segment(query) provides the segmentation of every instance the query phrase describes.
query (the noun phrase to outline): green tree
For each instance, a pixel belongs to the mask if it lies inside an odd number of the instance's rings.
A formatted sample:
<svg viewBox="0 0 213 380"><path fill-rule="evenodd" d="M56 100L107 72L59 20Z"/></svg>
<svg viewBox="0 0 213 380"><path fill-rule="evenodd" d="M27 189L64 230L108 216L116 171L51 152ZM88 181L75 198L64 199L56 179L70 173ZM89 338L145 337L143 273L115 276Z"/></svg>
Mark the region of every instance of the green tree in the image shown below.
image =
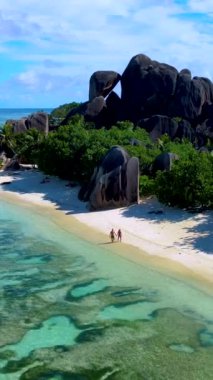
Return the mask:
<svg viewBox="0 0 213 380"><path fill-rule="evenodd" d="M70 103L69 103L61 105L53 110L52 111L50 114L49 119L50 124L52 125L56 124L56 125L60 124L60 123L73 108L75 108L80 105L80 103L74 102Z"/></svg>
<svg viewBox="0 0 213 380"><path fill-rule="evenodd" d="M169 205L187 208L192 207L202 207L213 208L213 157L207 153L200 153L194 150L190 150L186 155L174 163L170 172L158 172L156 179L156 194L160 201Z"/></svg>
<svg viewBox="0 0 213 380"><path fill-rule="evenodd" d="M33 128L31 129L30 129L25 132L14 134L13 138L16 155L17 155L19 159L22 163L31 164L38 164L38 158L40 153L40 147L42 143L45 138L45 134L42 132L34 128Z"/></svg>

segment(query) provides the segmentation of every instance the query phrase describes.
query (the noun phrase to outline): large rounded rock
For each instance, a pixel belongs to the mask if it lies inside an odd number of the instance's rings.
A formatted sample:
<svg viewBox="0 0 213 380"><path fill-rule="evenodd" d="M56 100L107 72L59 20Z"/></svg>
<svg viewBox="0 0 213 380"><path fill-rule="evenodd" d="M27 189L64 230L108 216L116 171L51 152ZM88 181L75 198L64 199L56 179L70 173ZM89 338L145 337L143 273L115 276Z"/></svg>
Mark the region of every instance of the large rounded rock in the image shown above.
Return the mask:
<svg viewBox="0 0 213 380"><path fill-rule="evenodd" d="M61 123L61 125L65 125L69 123L70 119L75 115L81 115L83 116L85 121L88 122L93 122L96 126L97 128L103 126L105 123L107 117L106 108L106 103L104 97L100 96L95 98L90 101L85 102L81 104L77 107L71 109L71 111L67 114L65 118Z"/></svg>
<svg viewBox="0 0 213 380"><path fill-rule="evenodd" d="M194 143L196 138L196 133L194 129L192 128L190 123L186 120L180 120L178 123L178 128L176 132L175 138L180 139L178 140L182 141L185 139L189 140L192 143Z"/></svg>
<svg viewBox="0 0 213 380"><path fill-rule="evenodd" d="M199 148L200 147L203 146L207 144L209 139L210 140L213 141L213 119L206 119L202 124L197 126L196 129L197 144Z"/></svg>
<svg viewBox="0 0 213 380"><path fill-rule="evenodd" d="M26 132L28 128L27 119L27 117L25 117L18 120L7 120L5 124L11 126L13 134L14 133L19 133Z"/></svg>
<svg viewBox="0 0 213 380"><path fill-rule="evenodd" d="M181 142L183 139L187 139L194 144L196 137L196 131L192 127L189 121L183 119L175 118L171 118L167 116L159 115L154 115L152 117L140 120L138 124L141 128L145 129L149 134L152 141L157 141L162 135L167 134L171 140L178 138Z"/></svg>
<svg viewBox="0 0 213 380"><path fill-rule="evenodd" d="M18 160L16 157L12 157L14 158L10 158L6 163L3 169L6 171L12 171L19 170L21 168Z"/></svg>
<svg viewBox="0 0 213 380"><path fill-rule="evenodd" d="M33 128L45 133L48 134L49 129L48 120L48 114L44 112L36 112L34 113L28 117L26 122L27 124L27 128L29 129Z"/></svg>
<svg viewBox="0 0 213 380"><path fill-rule="evenodd" d="M48 115L47 113L43 112L36 112L27 117L24 117L18 120L7 120L6 123L7 124L12 126L12 129L13 133L18 133L25 132L29 129L33 128L38 130L47 134L49 130Z"/></svg>
<svg viewBox="0 0 213 380"><path fill-rule="evenodd" d="M103 96L99 96L94 98L87 104L87 107L84 115L85 117L86 121L94 121L97 116L106 108L105 100Z"/></svg>
<svg viewBox="0 0 213 380"><path fill-rule="evenodd" d="M172 139L176 138L176 134L178 129L178 123L177 121L166 116L158 115L156 115L152 116L152 117L140 120L139 124L137 125L144 129L149 133L152 140L153 141L157 141L162 135L166 134Z"/></svg>
<svg viewBox="0 0 213 380"><path fill-rule="evenodd" d="M139 201L139 162L137 158L130 158L127 152L122 147L116 146L111 148L102 160L99 166L95 169L89 184L80 190L79 196L81 200L88 201L92 210L94 210L112 207L120 207L128 205Z"/></svg>
<svg viewBox="0 0 213 380"><path fill-rule="evenodd" d="M121 77L117 72L111 71L95 71L97 72L93 73L90 79L89 86L89 101L90 101L96 97L101 96L105 97L109 94L119 81Z"/></svg>
<svg viewBox="0 0 213 380"><path fill-rule="evenodd" d="M201 77L198 78L202 84L204 91L204 104L209 104L213 102L213 85L211 81L207 78ZM195 78L197 78L196 76Z"/></svg>
<svg viewBox="0 0 213 380"><path fill-rule="evenodd" d="M87 110L88 105L89 101L82 103L78 106L73 108L68 112L66 116L62 121L60 124L61 125L67 125L72 118L72 117L76 115L80 115L84 116Z"/></svg>
<svg viewBox="0 0 213 380"><path fill-rule="evenodd" d="M151 166L151 172L152 174L156 174L157 171L167 171L171 170L172 164L174 161L179 159L179 158L176 154L168 152L164 152L162 153L156 157L152 165Z"/></svg>
<svg viewBox="0 0 213 380"><path fill-rule="evenodd" d="M195 77L191 80L191 73L187 70L182 70L179 74L177 79L176 90L173 98L168 108L168 114L171 116L179 116L192 121L202 114L202 110L206 103L212 102L213 98L213 89L211 81L206 78Z"/></svg>
<svg viewBox="0 0 213 380"><path fill-rule="evenodd" d="M128 119L134 122L136 122L145 116L150 116L154 113L158 113L159 109L163 111L167 108L167 103L175 91L177 74L178 74L177 70L173 67L169 65L153 61L148 57L142 54L139 54L132 58L124 72L121 78L122 93L121 98L124 105L125 114L124 118Z"/></svg>
<svg viewBox="0 0 213 380"><path fill-rule="evenodd" d="M110 127L111 126L116 124L117 122L117 121L121 120L122 110L122 103L120 98L113 90L109 95L106 100L107 114L107 122L105 125Z"/></svg>

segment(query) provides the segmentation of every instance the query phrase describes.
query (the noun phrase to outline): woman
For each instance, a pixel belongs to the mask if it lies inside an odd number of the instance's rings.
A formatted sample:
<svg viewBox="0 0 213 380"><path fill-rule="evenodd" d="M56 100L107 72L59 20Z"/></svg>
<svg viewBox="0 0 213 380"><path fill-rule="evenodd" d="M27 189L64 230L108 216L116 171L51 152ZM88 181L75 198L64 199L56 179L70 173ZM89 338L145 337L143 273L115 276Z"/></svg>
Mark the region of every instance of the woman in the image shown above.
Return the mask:
<svg viewBox="0 0 213 380"><path fill-rule="evenodd" d="M122 237L122 233L120 228L117 233L118 242L119 240L121 243Z"/></svg>

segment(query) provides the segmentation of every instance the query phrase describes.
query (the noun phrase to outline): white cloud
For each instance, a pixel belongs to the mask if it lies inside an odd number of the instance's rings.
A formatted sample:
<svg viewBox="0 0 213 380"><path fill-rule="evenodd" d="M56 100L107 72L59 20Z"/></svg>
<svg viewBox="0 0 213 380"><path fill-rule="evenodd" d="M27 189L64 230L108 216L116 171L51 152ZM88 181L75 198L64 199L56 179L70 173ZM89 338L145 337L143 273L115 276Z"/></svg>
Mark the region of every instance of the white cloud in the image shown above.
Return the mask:
<svg viewBox="0 0 213 380"><path fill-rule="evenodd" d="M211 0L189 0L189 2L188 4L192 11L194 11L204 13L210 14L213 13L213 1Z"/></svg>
<svg viewBox="0 0 213 380"><path fill-rule="evenodd" d="M38 83L38 79L36 73L32 71L27 71L29 72L24 72L17 76L17 79L20 83L33 90L34 89L37 87Z"/></svg>
<svg viewBox="0 0 213 380"><path fill-rule="evenodd" d="M177 4L174 0L102 0L95 0L91 3L87 0L45 0L41 1L33 0L17 0L12 3L7 0L0 0L1 9L0 22L0 31L1 51L6 52L5 58L10 60L10 68L14 63L14 68L20 67L19 75L15 77L11 71L5 79L5 83L13 76L14 86L8 86L15 91L19 87L19 92L31 91L38 92L51 93L65 86L64 94L68 94L68 101L75 100L75 96L82 96L82 100L87 100L88 92L88 81L93 72L97 70L114 70L122 74L132 56L141 53L147 54L150 58L171 64L179 69L186 67L192 70L194 75L204 75L208 73L212 78L213 69L210 59L213 55L212 37L213 33L212 25L205 22L200 18L193 19L191 12L208 12L208 18L213 7L213 0L191 0ZM60 103L61 92L57 91L55 95Z"/></svg>

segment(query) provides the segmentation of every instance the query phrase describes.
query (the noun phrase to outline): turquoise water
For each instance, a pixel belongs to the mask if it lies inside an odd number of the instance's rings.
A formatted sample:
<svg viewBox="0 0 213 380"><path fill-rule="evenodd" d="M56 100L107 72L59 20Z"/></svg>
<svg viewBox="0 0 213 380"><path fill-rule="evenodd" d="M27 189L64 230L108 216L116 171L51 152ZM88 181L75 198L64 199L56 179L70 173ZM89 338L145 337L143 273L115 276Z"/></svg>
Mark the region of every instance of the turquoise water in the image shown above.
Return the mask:
<svg viewBox="0 0 213 380"><path fill-rule="evenodd" d="M0 201L0 380L19 380L108 379L122 380L129 379L185 379L190 380L211 379L213 371L212 359L213 349L213 307L212 298L200 290L187 283L156 271L146 266L139 265L115 255L109 249L90 243L64 231L57 225L56 221L29 209L25 209Z"/></svg>

